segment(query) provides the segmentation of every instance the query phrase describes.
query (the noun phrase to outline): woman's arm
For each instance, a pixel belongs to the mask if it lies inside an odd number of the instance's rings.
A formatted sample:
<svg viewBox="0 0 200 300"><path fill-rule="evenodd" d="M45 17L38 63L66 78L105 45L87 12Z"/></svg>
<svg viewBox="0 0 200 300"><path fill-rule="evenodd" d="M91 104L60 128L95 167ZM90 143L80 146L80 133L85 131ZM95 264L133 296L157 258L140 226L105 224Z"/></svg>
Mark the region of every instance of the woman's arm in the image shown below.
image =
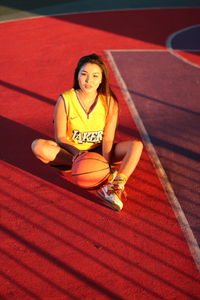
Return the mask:
<svg viewBox="0 0 200 300"><path fill-rule="evenodd" d="M107 115L106 125L104 130L103 145L103 155L108 162L110 162L111 157L110 157L113 144L118 120L118 103L112 97L111 99L110 106L108 116Z"/></svg>
<svg viewBox="0 0 200 300"><path fill-rule="evenodd" d="M60 96L56 104L54 114L54 124L55 140L60 146L69 152L74 156L80 153L80 150L79 150L75 147L66 139L67 125L67 113L63 97L61 96Z"/></svg>

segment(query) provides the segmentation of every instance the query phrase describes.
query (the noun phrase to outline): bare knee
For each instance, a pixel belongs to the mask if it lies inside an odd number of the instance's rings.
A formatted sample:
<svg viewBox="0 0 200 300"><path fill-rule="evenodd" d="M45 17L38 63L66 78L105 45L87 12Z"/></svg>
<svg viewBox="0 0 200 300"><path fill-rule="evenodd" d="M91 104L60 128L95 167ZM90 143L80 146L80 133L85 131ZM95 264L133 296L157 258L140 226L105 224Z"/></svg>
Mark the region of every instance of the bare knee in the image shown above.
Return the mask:
<svg viewBox="0 0 200 300"><path fill-rule="evenodd" d="M135 148L136 146L138 150L142 151L143 149L143 144L140 140L137 140L133 141L135 145Z"/></svg>
<svg viewBox="0 0 200 300"><path fill-rule="evenodd" d="M49 157L49 151L51 146L54 145L54 146L57 145L55 142L47 140L41 139L37 139L33 141L31 145L31 148L35 156L40 160L45 163L49 163L49 162L51 159L51 157Z"/></svg>
<svg viewBox="0 0 200 300"><path fill-rule="evenodd" d="M37 139L33 141L31 147L33 152L35 156L43 162L46 163L50 163L48 162L54 161L55 157L56 157L60 150L60 148L57 143L51 140L39 139Z"/></svg>
<svg viewBox="0 0 200 300"><path fill-rule="evenodd" d="M143 147L143 143L139 140L132 140L130 141L129 142L129 146L128 148L131 152L136 150L138 151L142 151Z"/></svg>
<svg viewBox="0 0 200 300"><path fill-rule="evenodd" d="M33 152L36 156L39 156L41 154L43 146L44 146L45 142L45 141L41 139L37 139L33 141L31 145L31 148Z"/></svg>

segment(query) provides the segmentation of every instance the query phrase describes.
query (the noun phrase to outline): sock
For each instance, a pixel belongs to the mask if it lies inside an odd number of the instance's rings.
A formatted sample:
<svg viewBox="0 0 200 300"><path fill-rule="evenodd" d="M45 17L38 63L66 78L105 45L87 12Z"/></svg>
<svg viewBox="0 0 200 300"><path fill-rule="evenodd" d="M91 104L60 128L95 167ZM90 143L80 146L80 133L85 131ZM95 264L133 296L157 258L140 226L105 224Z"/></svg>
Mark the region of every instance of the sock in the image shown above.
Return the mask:
<svg viewBox="0 0 200 300"><path fill-rule="evenodd" d="M128 179L126 175L122 173L118 173L116 177L113 182L113 184L121 184L125 185L127 181L127 179Z"/></svg>
<svg viewBox="0 0 200 300"><path fill-rule="evenodd" d="M111 168L111 171L107 181L109 182L107 183L112 183L114 180L116 176L117 170L113 168Z"/></svg>

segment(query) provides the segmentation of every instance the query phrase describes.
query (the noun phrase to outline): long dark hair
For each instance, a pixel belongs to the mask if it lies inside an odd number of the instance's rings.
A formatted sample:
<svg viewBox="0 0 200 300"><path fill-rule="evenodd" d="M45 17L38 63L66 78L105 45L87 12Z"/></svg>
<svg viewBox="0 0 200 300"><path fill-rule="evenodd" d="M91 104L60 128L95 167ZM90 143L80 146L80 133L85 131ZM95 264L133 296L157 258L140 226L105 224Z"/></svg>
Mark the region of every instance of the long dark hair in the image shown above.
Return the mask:
<svg viewBox="0 0 200 300"><path fill-rule="evenodd" d="M102 58L98 55L94 53L89 55L81 57L78 63L74 73L74 82L73 87L75 90L79 89L78 75L80 70L86 63L90 63L98 65L101 68L102 72L102 81L97 90L98 94L102 94L106 96L107 100L108 99L112 96L114 100L118 101L117 100L117 99L110 87L109 81L109 77L107 67Z"/></svg>

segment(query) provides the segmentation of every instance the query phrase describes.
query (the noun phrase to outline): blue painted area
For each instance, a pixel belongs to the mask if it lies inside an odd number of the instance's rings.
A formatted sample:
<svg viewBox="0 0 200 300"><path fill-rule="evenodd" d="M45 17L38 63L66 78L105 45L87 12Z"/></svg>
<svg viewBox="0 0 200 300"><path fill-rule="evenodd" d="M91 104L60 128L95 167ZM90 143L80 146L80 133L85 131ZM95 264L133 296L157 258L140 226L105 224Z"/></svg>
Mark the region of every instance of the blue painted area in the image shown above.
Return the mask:
<svg viewBox="0 0 200 300"><path fill-rule="evenodd" d="M182 32L177 32L179 33L175 34L171 41L171 48L178 50L182 50L189 49L193 50L198 51L200 50L200 25L196 25L185 29L184 28Z"/></svg>

